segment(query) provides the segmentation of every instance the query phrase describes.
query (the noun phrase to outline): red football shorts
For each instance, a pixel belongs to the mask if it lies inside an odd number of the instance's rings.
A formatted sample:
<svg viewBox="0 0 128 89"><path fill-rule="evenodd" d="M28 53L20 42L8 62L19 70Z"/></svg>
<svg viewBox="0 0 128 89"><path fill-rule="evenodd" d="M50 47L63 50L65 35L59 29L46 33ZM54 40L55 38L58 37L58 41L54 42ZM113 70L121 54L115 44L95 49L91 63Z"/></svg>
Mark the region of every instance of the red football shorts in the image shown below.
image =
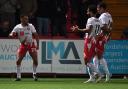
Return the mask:
<svg viewBox="0 0 128 89"><path fill-rule="evenodd" d="M97 55L101 55L102 56L104 52L104 46L107 41L106 37L103 35L102 35L97 39L96 44L96 53Z"/></svg>
<svg viewBox="0 0 128 89"><path fill-rule="evenodd" d="M36 47L34 43L30 44L26 44L28 45L22 44L21 44L18 50L18 53L21 54L21 55L26 53L27 51L32 52L36 52L36 50L37 52Z"/></svg>
<svg viewBox="0 0 128 89"><path fill-rule="evenodd" d="M85 38L84 45L84 60L90 62L88 61L92 61L91 60L94 56L95 55L95 51L96 43L94 39L90 38Z"/></svg>

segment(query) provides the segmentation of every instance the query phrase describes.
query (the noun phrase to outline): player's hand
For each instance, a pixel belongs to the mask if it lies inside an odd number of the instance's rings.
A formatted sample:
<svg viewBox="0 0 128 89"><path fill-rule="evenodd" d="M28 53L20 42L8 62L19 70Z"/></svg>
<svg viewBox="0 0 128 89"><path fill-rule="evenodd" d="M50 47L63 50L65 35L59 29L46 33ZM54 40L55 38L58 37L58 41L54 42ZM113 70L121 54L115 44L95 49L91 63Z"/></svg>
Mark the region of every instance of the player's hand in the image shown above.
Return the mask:
<svg viewBox="0 0 128 89"><path fill-rule="evenodd" d="M73 26L72 25L71 29L73 32L78 30L79 29L77 25Z"/></svg>
<svg viewBox="0 0 128 89"><path fill-rule="evenodd" d="M13 33L12 35L10 32L9 37L13 37Z"/></svg>
<svg viewBox="0 0 128 89"><path fill-rule="evenodd" d="M14 32L12 33L11 34L10 32L9 37L16 37L18 35Z"/></svg>

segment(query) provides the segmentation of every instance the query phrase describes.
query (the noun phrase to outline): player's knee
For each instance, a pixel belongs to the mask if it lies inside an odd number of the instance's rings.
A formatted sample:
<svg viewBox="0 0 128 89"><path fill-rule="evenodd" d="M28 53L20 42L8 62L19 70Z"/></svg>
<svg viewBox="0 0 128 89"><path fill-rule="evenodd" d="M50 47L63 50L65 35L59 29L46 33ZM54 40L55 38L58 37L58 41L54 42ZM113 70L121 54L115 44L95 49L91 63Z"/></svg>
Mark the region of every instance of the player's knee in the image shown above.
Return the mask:
<svg viewBox="0 0 128 89"><path fill-rule="evenodd" d="M84 62L86 66L88 62L87 58L84 58Z"/></svg>
<svg viewBox="0 0 128 89"><path fill-rule="evenodd" d="M17 65L21 65L21 60L17 60L16 63Z"/></svg>
<svg viewBox="0 0 128 89"><path fill-rule="evenodd" d="M103 58L102 54L97 56L99 60Z"/></svg>
<svg viewBox="0 0 128 89"><path fill-rule="evenodd" d="M38 66L38 61L37 60L33 60L33 64L37 66Z"/></svg>

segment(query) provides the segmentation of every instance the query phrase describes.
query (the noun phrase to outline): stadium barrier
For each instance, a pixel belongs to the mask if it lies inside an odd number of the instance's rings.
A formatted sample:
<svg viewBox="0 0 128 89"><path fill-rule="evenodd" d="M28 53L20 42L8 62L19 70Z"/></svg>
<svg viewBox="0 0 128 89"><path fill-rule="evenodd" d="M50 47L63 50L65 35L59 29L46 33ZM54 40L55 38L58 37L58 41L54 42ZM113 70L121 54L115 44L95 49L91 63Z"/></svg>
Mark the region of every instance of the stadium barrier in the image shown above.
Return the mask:
<svg viewBox="0 0 128 89"><path fill-rule="evenodd" d="M37 68L38 73L55 74L85 74L87 73L85 67L84 68L83 51L84 41L82 40L73 40L67 39L69 40L51 39L53 40L45 39L41 39L39 43L40 45L38 52L38 57L39 63L38 70ZM105 51L104 56L108 63L109 69L112 74L118 74L116 75L124 74L122 75L128 74L128 54L127 56L128 48L128 40L112 40L108 42L105 47ZM16 39L0 39L0 74L14 74L16 70L16 63L15 65L16 59L16 53L19 46L19 41ZM31 58L28 53L27 54L22 63L22 72L25 73L31 73L32 71L32 62Z"/></svg>

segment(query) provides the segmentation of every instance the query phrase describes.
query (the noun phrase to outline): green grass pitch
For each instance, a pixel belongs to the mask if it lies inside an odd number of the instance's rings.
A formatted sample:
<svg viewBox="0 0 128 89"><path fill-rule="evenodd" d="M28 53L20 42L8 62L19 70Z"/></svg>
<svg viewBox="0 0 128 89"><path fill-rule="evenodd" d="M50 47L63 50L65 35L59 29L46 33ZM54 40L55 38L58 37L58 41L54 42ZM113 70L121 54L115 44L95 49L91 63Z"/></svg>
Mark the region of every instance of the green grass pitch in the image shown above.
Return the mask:
<svg viewBox="0 0 128 89"><path fill-rule="evenodd" d="M88 79L80 78L39 78L39 80L37 81L33 81L33 79L31 78L22 78L22 80L20 81L15 81L15 79L13 78L0 78L0 89L128 89L128 79L111 79L110 82L106 83L105 83L103 79L100 83L90 83L84 84L83 82L87 80Z"/></svg>

